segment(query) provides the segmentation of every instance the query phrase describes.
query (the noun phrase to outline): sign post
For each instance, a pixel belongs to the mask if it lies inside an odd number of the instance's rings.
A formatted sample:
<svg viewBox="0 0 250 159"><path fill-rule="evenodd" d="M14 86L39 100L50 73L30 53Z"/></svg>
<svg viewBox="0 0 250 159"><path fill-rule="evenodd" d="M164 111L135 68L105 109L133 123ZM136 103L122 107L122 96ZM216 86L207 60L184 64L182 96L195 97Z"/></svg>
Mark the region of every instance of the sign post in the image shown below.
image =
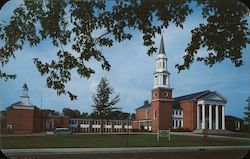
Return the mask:
<svg viewBox="0 0 250 159"><path fill-rule="evenodd" d="M157 141L161 140L160 139L160 137L168 137L168 141L170 141L170 135L171 131L170 133L170 128L167 130L158 130L157 133Z"/></svg>

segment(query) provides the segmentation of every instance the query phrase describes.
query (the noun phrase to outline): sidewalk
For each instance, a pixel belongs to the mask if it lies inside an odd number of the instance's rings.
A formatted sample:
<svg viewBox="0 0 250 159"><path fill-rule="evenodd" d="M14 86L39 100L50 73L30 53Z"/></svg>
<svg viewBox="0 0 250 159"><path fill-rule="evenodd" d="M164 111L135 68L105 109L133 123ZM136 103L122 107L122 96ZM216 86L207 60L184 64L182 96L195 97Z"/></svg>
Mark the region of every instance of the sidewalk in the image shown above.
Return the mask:
<svg viewBox="0 0 250 159"><path fill-rule="evenodd" d="M187 152L202 151L206 150L207 151L211 151L232 150L249 150L250 146L195 146L193 147L139 147L119 148L49 148L29 149L2 149L1 151L5 154L19 154L17 155L26 154L87 154L106 153L130 153L151 152Z"/></svg>
<svg viewBox="0 0 250 159"><path fill-rule="evenodd" d="M217 138L230 139L237 140L250 141L250 138L237 137L229 136L222 136L218 135L208 134L207 137L209 138L213 137L211 138ZM197 134L190 132L171 132L172 135L188 136L198 136L202 137L205 135L201 134Z"/></svg>

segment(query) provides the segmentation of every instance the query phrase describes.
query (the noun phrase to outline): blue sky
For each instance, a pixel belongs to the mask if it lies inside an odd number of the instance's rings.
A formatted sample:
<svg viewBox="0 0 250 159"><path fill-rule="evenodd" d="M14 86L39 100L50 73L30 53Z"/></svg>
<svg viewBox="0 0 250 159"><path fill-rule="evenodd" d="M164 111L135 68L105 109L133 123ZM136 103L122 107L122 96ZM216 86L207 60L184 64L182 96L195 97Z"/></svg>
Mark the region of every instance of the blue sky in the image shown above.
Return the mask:
<svg viewBox="0 0 250 159"><path fill-rule="evenodd" d="M109 60L112 69L108 72L101 69L101 64L96 62L90 62L89 66L95 68L96 72L89 80L80 78L74 72L72 80L67 86L70 90L78 96L78 101L72 101L66 96L57 96L55 91L46 88L46 78L41 76L36 69L32 59L36 57L40 58L44 61L52 59L55 56L57 49L51 45L49 40L43 42L38 46L34 48L27 46L21 51L17 52L16 59L11 59L9 63L5 68L6 72L18 74L16 80L0 81L0 104L1 110L19 100L22 85L26 82L28 84L30 97L31 102L39 107L53 109L60 111L65 107L69 107L73 109L78 109L82 112L91 112L92 101L91 96L102 77L107 77L117 93L120 93L120 101L117 106L122 107L123 111L132 112L138 107L142 105L144 100L150 100L151 94L151 90L153 86L153 75L155 68L155 64L156 54L149 56L146 54L147 48L143 46L142 34L138 32L133 32L133 39L119 44L115 44L112 48L102 48L103 55ZM188 17L183 29L170 25L168 29L164 30L163 34L164 38L165 49L168 59L168 68L171 74L170 79L170 84L173 89L173 95L174 97L205 90L217 91L227 98L228 102L225 109L225 114L239 117L243 117L244 108L246 105L246 100L250 93L250 47L248 46L244 51L243 57L244 61L244 65L237 69L228 59L215 65L211 68L200 62L194 62L189 70L185 70L178 74L178 70L174 67L176 63L181 63L184 51L191 39L191 35L190 30L196 27L203 20L196 9L192 15ZM4 6L0 12L0 19L8 20L12 10L17 5L18 1L11 1ZM156 36L156 43L159 47L160 36ZM206 54L206 49L201 49L199 53ZM44 100L41 107L41 98Z"/></svg>

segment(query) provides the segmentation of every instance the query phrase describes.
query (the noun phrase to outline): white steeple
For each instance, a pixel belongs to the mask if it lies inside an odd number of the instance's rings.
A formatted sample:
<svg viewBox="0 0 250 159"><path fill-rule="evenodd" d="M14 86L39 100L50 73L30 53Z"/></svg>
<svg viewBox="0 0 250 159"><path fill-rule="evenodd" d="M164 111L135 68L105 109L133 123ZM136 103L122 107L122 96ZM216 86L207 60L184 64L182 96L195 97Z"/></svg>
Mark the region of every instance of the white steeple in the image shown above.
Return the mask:
<svg viewBox="0 0 250 159"><path fill-rule="evenodd" d="M156 70L154 74L154 87L152 88L160 88L158 87L165 88L170 88L169 81L170 74L167 69L167 58L165 52L163 38L163 36L161 36L161 41L159 51L159 53L156 60Z"/></svg>
<svg viewBox="0 0 250 159"><path fill-rule="evenodd" d="M29 101L28 90L27 84L25 83L22 88L22 93L20 97L21 97L21 102L25 105L30 105Z"/></svg>

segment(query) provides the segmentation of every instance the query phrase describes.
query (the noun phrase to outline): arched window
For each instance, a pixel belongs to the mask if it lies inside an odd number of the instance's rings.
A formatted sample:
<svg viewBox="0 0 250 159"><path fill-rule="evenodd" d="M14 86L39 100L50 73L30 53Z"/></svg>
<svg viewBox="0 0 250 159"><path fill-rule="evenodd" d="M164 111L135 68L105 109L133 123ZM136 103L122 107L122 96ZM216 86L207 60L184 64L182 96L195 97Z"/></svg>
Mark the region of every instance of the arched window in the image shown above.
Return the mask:
<svg viewBox="0 0 250 159"><path fill-rule="evenodd" d="M155 108L154 113L154 119L158 118L157 117L157 113Z"/></svg>

